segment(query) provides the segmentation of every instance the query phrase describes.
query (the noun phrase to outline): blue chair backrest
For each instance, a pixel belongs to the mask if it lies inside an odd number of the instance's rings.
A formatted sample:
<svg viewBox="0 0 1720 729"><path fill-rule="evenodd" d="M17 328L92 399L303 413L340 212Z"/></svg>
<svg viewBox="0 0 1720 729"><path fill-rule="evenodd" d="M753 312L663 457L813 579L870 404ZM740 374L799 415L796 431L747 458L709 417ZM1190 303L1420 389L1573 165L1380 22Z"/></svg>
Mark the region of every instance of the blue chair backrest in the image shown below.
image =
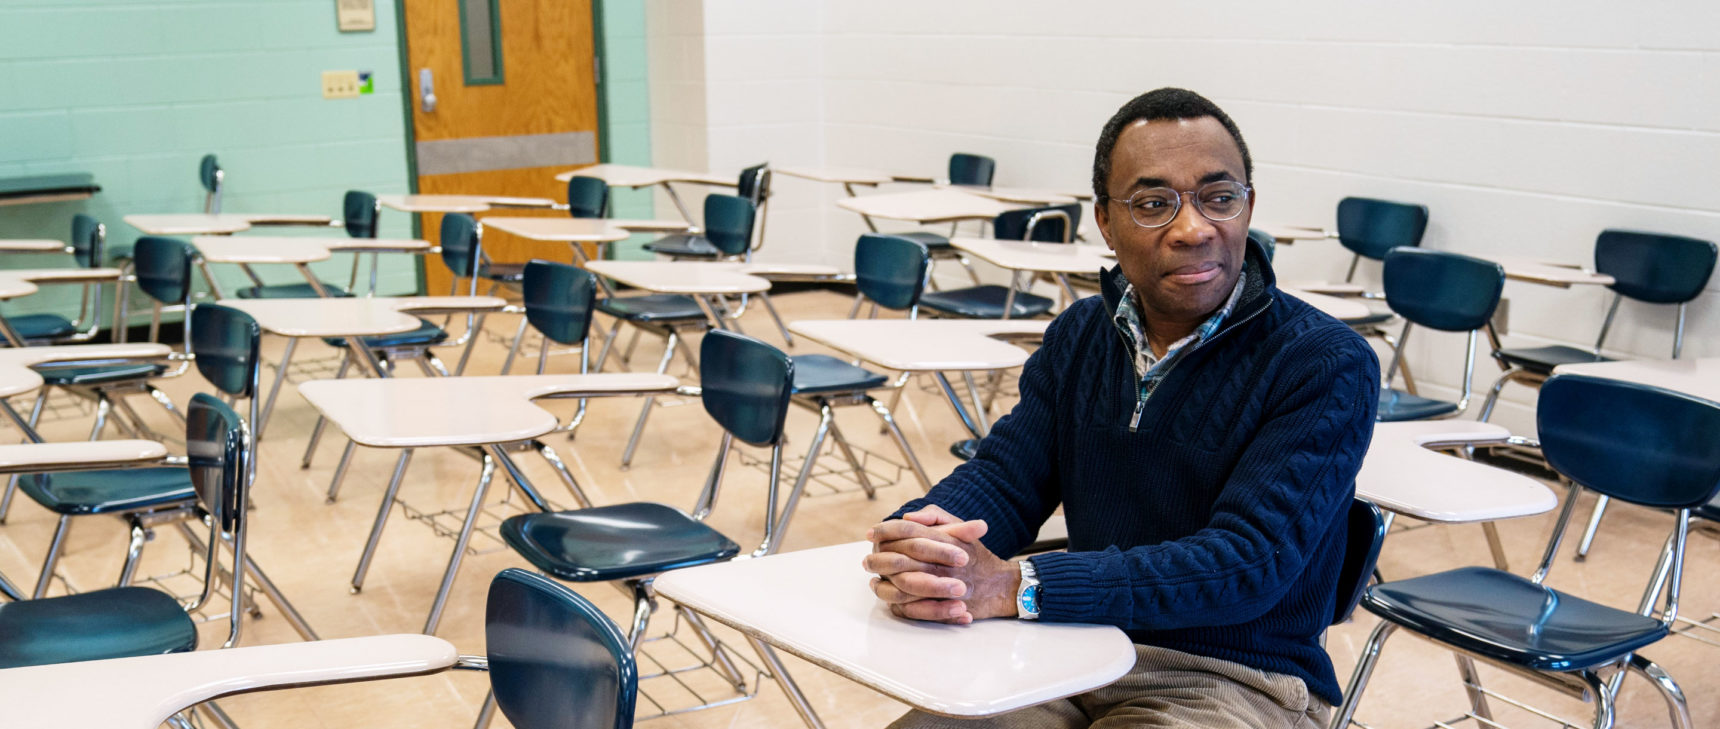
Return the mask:
<svg viewBox="0 0 1720 729"><path fill-rule="evenodd" d="M1018 240L1028 240L1029 224L1037 215L1040 220L1032 227L1032 241L1061 243L1074 240L1081 217L1081 204L1073 204L1041 207L1009 211L996 216L993 221L993 234L997 239ZM1047 217L1043 214L1054 211L1062 213L1068 217L1070 230L1065 234L1065 223L1061 217Z"/></svg>
<svg viewBox="0 0 1720 729"><path fill-rule="evenodd" d="M856 282L860 293L866 298L892 310L905 310L918 304L923 291L930 263L929 251L925 245L915 240L890 235L862 234L856 243L855 256Z"/></svg>
<svg viewBox="0 0 1720 729"><path fill-rule="evenodd" d="M953 153L949 159L948 176L951 184L963 185L992 186L995 169L995 159L986 156L967 153Z"/></svg>
<svg viewBox="0 0 1720 729"><path fill-rule="evenodd" d="M1340 201L1337 208L1337 222L1340 243L1353 252L1370 259L1380 260L1394 248L1419 246L1427 225L1428 213L1426 206L1359 197L1347 197Z"/></svg>
<svg viewBox="0 0 1720 729"><path fill-rule="evenodd" d="M597 286L596 277L588 271L567 263L533 260L525 265L522 285L525 315L530 324L549 340L564 345L573 345L581 342L587 337Z"/></svg>
<svg viewBox="0 0 1720 729"><path fill-rule="evenodd" d="M755 206L760 205L769 194L771 172L766 163L744 169L739 175L737 181L737 195L753 202Z"/></svg>
<svg viewBox="0 0 1720 729"><path fill-rule="evenodd" d="M351 190L345 193L343 200L343 221L345 230L351 238L377 238L379 210L376 196L365 191Z"/></svg>
<svg viewBox="0 0 1720 729"><path fill-rule="evenodd" d="M245 424L233 409L212 394L198 393L192 397L186 413L186 441L189 475L197 497L223 531L235 532L239 522L245 518L243 505L248 471Z"/></svg>
<svg viewBox="0 0 1720 729"><path fill-rule="evenodd" d="M188 303L192 284L192 266L197 253L190 244L180 239L156 236L145 236L138 238L134 247L133 257L138 287L147 295L164 305L182 305Z"/></svg>
<svg viewBox="0 0 1720 729"><path fill-rule="evenodd" d="M735 256L746 252L750 246L754 224L756 207L752 201L744 197L718 194L713 194L706 197L704 205L704 236L725 256Z"/></svg>
<svg viewBox="0 0 1720 729"><path fill-rule="evenodd" d="M206 154L199 162L199 179L200 183L208 193L214 193L218 191L222 181L220 168L215 154Z"/></svg>
<svg viewBox="0 0 1720 729"><path fill-rule="evenodd" d="M472 216L462 213L449 213L444 215L441 223L439 243L443 262L456 277L469 278L477 274L479 262L479 235L476 221Z"/></svg>
<svg viewBox="0 0 1720 729"><path fill-rule="evenodd" d="M1268 263L1272 262L1275 255L1276 239L1273 235L1259 229L1249 228L1247 235L1248 240L1259 247L1262 251Z"/></svg>
<svg viewBox="0 0 1720 729"><path fill-rule="evenodd" d="M489 677L498 707L516 729L623 729L632 726L637 694L638 673L631 645L620 629L593 604L570 589L546 577L516 568L508 568L497 574L488 591L485 628Z"/></svg>
<svg viewBox="0 0 1720 729"><path fill-rule="evenodd" d="M792 392L793 366L789 357L775 347L748 336L723 330L706 333L700 348L700 372L701 400L706 412L734 437L756 446L774 446L780 442Z"/></svg>
<svg viewBox="0 0 1720 729"><path fill-rule="evenodd" d="M80 213L73 216L70 242L74 257L79 266L86 268L100 267L105 262L105 228L100 221L91 216Z"/></svg>
<svg viewBox="0 0 1720 729"><path fill-rule="evenodd" d="M1385 255L1383 274L1385 296L1391 310L1415 324L1445 331L1468 331L1479 329L1489 321L1498 303L1504 284L1504 271L1498 263L1453 253L1413 248L1398 248Z"/></svg>
<svg viewBox="0 0 1720 729"><path fill-rule="evenodd" d="M1543 453L1550 466L1576 483L1604 495L1640 505L1659 508L1693 508L1711 500L1720 484L1720 404L1664 389L1610 379L1559 374L1542 385L1537 404L1537 427Z"/></svg>
<svg viewBox="0 0 1720 729"><path fill-rule="evenodd" d="M1339 573L1332 625L1348 620L1358 603L1370 580L1385 537L1386 526L1383 515L1375 505L1359 499L1352 499L1346 519L1346 546Z"/></svg>
<svg viewBox="0 0 1720 729"><path fill-rule="evenodd" d="M609 189L607 182L599 178L584 176L575 176L568 180L567 191L568 211L571 218L603 218L608 201Z"/></svg>
<svg viewBox="0 0 1720 729"><path fill-rule="evenodd" d="M259 348L261 335L260 327L250 315L236 309L214 304L200 304L193 308L190 317L190 346L197 369L217 390L235 397L250 398L256 395L260 360Z"/></svg>
<svg viewBox="0 0 1720 729"><path fill-rule="evenodd" d="M1673 235L1606 229L1597 238L1595 252L1596 271L1615 277L1615 282L1610 288L1627 297L1647 302L1668 304L1688 302L1702 293L1716 265L1716 245L1709 241Z"/></svg>

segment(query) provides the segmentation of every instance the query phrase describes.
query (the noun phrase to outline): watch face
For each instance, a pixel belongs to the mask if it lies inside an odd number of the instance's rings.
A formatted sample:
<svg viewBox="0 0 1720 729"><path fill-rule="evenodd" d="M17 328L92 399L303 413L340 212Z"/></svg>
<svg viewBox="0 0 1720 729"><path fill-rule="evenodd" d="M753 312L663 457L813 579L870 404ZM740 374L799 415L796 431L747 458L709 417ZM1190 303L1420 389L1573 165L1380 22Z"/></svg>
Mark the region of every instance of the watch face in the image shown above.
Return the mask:
<svg viewBox="0 0 1720 729"><path fill-rule="evenodd" d="M1021 601L1024 612L1033 615L1039 614L1039 603L1040 585L1032 585L1024 590L1021 596Z"/></svg>

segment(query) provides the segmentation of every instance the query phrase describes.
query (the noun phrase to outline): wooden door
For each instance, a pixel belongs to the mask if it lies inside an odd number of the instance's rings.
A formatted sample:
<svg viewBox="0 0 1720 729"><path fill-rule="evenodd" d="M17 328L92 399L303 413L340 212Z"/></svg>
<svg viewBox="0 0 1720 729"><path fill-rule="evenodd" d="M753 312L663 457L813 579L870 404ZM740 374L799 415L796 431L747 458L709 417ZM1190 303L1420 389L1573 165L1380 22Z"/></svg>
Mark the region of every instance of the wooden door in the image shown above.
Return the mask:
<svg viewBox="0 0 1720 729"><path fill-rule="evenodd" d="M555 173L597 162L597 104L591 0L406 0L404 15L416 160L418 189L422 194L477 194L540 197L565 202L565 187L553 179ZM483 242L486 252L496 261L521 261L533 258L571 259L565 245L534 242L490 231ZM450 290L450 273L438 260L425 262L427 293L444 294ZM424 237L437 243L441 215L423 216ZM565 215L503 208L483 215ZM434 103L426 104L424 82L429 80Z"/></svg>

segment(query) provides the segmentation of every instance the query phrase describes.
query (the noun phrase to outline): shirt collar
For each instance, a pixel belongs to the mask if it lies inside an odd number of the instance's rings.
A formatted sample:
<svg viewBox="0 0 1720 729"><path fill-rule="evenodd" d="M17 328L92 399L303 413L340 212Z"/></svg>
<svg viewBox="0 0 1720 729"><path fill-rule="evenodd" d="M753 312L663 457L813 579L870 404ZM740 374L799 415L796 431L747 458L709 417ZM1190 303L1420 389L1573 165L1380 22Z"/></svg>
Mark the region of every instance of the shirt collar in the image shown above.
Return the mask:
<svg viewBox="0 0 1720 729"><path fill-rule="evenodd" d="M1136 289L1132 283L1126 285L1113 316L1113 321L1132 351L1138 374L1143 376L1163 359L1168 359L1181 349L1210 337L1232 313L1245 289L1247 275L1244 271L1239 276L1226 302L1191 333L1168 347L1164 358L1155 356L1145 334L1144 318L1136 299Z"/></svg>

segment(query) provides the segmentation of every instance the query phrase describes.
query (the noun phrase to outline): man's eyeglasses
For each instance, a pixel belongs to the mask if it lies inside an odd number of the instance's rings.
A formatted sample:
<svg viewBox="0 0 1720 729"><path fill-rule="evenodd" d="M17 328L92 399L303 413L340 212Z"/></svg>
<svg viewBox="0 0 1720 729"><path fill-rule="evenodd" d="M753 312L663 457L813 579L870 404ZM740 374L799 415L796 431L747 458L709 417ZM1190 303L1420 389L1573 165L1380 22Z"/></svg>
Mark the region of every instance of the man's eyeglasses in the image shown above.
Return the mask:
<svg viewBox="0 0 1720 729"><path fill-rule="evenodd" d="M1198 190L1180 192L1164 187L1141 189L1122 202L1128 209L1132 219L1140 228L1161 228L1175 219L1180 210L1183 195L1190 195L1196 210L1208 219L1216 222L1232 220L1243 213L1251 192L1251 187L1232 181L1215 181L1202 186Z"/></svg>

